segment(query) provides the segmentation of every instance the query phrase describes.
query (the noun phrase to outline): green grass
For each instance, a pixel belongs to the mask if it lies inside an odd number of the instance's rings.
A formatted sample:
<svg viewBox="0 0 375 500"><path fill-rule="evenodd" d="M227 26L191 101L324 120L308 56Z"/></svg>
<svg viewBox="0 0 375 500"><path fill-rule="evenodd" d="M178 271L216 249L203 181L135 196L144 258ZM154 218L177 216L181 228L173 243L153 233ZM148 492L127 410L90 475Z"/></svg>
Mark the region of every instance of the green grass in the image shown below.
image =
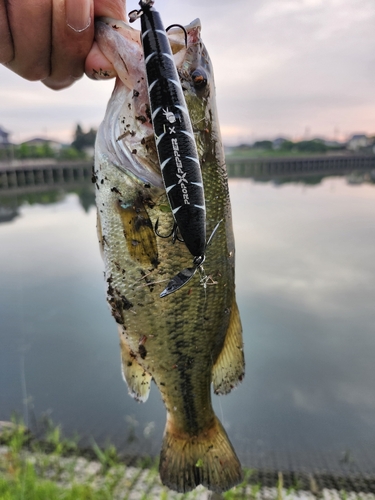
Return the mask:
<svg viewBox="0 0 375 500"><path fill-rule="evenodd" d="M151 458L140 458L134 467L128 467L122 463L114 446L110 446L103 450L96 444L92 446L97 458L95 463L78 456L78 446L62 439L60 427L50 428L46 434L46 442L41 443L34 442L26 429L20 422L13 427L1 435L1 443L6 446L6 451L0 454L0 500L98 500L127 499L138 491L140 500L161 499L167 500L200 499L204 489L199 489L187 494L179 494L171 491L161 485L158 473L158 461ZM228 500L238 500L249 498L245 491L252 472L246 469L243 484L219 497ZM253 498L261 486L252 486ZM94 463L95 467L90 473L84 470ZM49 449L49 453L45 452L46 443Z"/></svg>
<svg viewBox="0 0 375 500"><path fill-rule="evenodd" d="M95 490L89 485L85 484L74 484L69 488L63 488L52 481L41 478L37 475L34 465L30 463L25 463L6 477L0 477L0 496L1 500L73 500L77 499L86 500L112 499L111 492L105 489Z"/></svg>
<svg viewBox="0 0 375 500"><path fill-rule="evenodd" d="M112 499L117 483L114 472L107 474L109 465L114 466L114 452L112 447L102 451L97 447L98 457L101 464L100 476L94 487L89 481L90 477L80 484L76 479L76 470L78 462L78 448L75 442L62 439L60 426L47 429L45 442L39 443L32 441L28 432L22 423L15 420L12 427L3 432L1 439L2 444L6 446L6 452L0 455L0 500L22 500L66 500L81 499L86 500ZM64 461L63 454L68 454L72 457ZM44 453L45 448L49 448L49 454Z"/></svg>
<svg viewBox="0 0 375 500"><path fill-rule="evenodd" d="M0 435L0 496L0 500L126 500L133 498L143 500L189 500L205 498L205 489L201 487L187 494L178 494L161 485L158 472L158 460L149 457L139 458L135 466L128 466L123 463L115 447L111 445L102 450L95 442L92 447L94 461L82 457L76 441L63 439L60 427L54 427L49 421L43 441L35 441L22 423L14 419L14 424ZM240 485L220 495L214 495L212 499L235 500L258 500L262 492L262 484L254 482L254 470L244 469L244 479ZM285 490L283 476L280 472L271 498L275 500L289 500L299 488L297 484ZM339 499L346 500L348 494L341 490ZM351 495L351 499L360 497Z"/></svg>
<svg viewBox="0 0 375 500"><path fill-rule="evenodd" d="M251 490L250 493L250 497L247 490L249 486L249 481L254 471L250 469L244 469L243 473L243 480L241 484L234 488L222 494L223 498L226 500L234 500L251 499L255 499L257 494L260 490L262 486L258 483L250 486Z"/></svg>
<svg viewBox="0 0 375 500"><path fill-rule="evenodd" d="M62 487L52 480L43 477L48 472L51 476L51 466L53 466L55 476L60 472L56 458L60 458L64 449L69 446L60 439L60 428L55 428L53 434L49 435L50 442L55 446L49 457L39 452L32 458L25 453L25 445L29 442L30 437L26 429L21 423L17 423L14 427L4 432L2 436L2 441L7 447L5 455L0 455L0 500L50 500L97 499L112 498L107 489L94 490L89 484L74 484L73 477L71 487ZM37 448L34 443L33 450Z"/></svg>

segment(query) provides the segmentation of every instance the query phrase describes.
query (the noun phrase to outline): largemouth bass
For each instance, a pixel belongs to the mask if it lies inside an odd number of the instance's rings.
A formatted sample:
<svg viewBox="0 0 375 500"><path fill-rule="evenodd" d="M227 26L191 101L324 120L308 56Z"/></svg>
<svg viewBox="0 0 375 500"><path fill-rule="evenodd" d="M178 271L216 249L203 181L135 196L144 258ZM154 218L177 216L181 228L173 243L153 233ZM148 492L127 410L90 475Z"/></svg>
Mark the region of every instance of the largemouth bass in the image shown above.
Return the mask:
<svg viewBox="0 0 375 500"><path fill-rule="evenodd" d="M96 38L101 50L113 64L118 74L115 87L97 136L94 173L98 214L98 236L104 260L108 302L119 331L123 375L131 395L139 401L147 401L152 379L159 389L167 411L167 417L159 467L162 483L179 492L189 491L201 484L214 491L224 491L239 483L242 477L241 465L223 427L213 411L211 400L211 383L216 394L226 394L243 379L244 367L241 324L235 297L234 272L234 244L226 168L217 117L212 66L200 36L201 29L199 19L186 26L187 42L181 29L175 27L168 34L192 123L201 166L205 190L207 235L217 230L206 250L206 263L183 288L163 298L159 295L171 278L191 262L191 254L183 242L159 237L155 230L168 232L174 223L160 169L152 127L140 33L121 21L104 19L96 23Z"/></svg>

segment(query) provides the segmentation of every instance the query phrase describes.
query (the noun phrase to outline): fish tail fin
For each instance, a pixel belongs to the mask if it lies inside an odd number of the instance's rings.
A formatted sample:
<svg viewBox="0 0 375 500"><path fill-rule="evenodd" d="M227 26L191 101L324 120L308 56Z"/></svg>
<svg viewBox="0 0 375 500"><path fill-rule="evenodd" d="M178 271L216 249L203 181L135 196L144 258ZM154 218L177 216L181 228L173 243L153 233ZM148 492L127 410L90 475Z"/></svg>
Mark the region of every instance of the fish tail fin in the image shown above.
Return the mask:
<svg viewBox="0 0 375 500"><path fill-rule="evenodd" d="M173 490L180 492L189 492L201 484L212 491L219 492L228 490L242 481L242 471L240 463L225 431L219 420L214 416L213 424L210 428L203 430L198 436L190 436L185 433L183 435L175 430L172 422L168 418L164 436L160 458L159 472L163 484Z"/></svg>

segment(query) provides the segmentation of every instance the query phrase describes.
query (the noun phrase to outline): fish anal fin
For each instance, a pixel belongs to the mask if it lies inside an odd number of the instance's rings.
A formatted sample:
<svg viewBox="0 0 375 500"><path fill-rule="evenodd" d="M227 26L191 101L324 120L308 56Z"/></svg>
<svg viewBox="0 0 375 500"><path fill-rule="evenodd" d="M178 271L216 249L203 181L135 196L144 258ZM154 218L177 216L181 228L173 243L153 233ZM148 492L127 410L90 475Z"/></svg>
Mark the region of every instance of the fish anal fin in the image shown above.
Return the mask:
<svg viewBox="0 0 375 500"><path fill-rule="evenodd" d="M132 259L138 262L142 265L147 266L151 265L154 267L158 267L158 254L156 238L152 223L141 199L137 198L133 203L118 203L118 208L121 218L125 239L129 253Z"/></svg>
<svg viewBox="0 0 375 500"><path fill-rule="evenodd" d="M190 436L186 434L176 432L170 418L168 417L161 452L159 470L162 483L171 489L182 493L194 490L200 483L211 491L220 492L225 491L240 483L242 479L242 472L241 465L224 429L215 415L211 426L196 436Z"/></svg>
<svg viewBox="0 0 375 500"><path fill-rule="evenodd" d="M223 395L228 393L241 382L244 376L245 366L242 335L242 327L238 307L234 299L231 311L230 320L223 347L214 365L212 373L212 381L215 394Z"/></svg>
<svg viewBox="0 0 375 500"><path fill-rule="evenodd" d="M121 352L122 372L123 377L128 387L129 394L135 399L140 402L145 402L148 398L149 395L152 377L138 362L134 354L130 351L129 347L125 341L122 328L120 326L119 332Z"/></svg>

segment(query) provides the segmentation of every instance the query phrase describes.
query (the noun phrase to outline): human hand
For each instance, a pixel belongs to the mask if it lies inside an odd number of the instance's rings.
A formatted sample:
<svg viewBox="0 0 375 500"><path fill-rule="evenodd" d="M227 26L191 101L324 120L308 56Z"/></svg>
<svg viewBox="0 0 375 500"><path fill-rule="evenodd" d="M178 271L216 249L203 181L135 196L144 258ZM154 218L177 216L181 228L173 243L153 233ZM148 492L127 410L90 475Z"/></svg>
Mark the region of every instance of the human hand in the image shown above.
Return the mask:
<svg viewBox="0 0 375 500"><path fill-rule="evenodd" d="M107 79L116 76L116 72L112 64L103 54L100 50L97 43L95 41L86 59L85 66L85 72L88 77L94 79ZM113 0L110 2L107 0L95 0L94 3L95 13L95 17L110 17L117 20L126 20L126 1L121 1Z"/></svg>
<svg viewBox="0 0 375 500"><path fill-rule="evenodd" d="M47 86L55 90L66 88L83 75L84 68L87 55L93 53L91 57L99 61L100 67L109 68L114 76L114 72L109 63L93 44L94 36L94 15L113 17L119 19L124 19L125 13L125 2L120 0L18 0L11 2L4 0L0 0L0 62L21 76L29 80L40 80Z"/></svg>

